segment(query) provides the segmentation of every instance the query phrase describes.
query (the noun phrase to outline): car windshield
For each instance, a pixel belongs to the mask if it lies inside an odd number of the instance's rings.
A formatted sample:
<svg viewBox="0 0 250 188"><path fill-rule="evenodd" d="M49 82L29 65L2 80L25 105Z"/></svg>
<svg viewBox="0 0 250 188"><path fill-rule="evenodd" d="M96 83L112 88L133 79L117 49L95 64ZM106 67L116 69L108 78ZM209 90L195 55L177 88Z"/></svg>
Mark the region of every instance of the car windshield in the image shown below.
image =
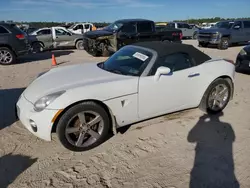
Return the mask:
<svg viewBox="0 0 250 188"><path fill-rule="evenodd" d="M106 27L105 26L105 30L115 31L122 27L123 25L123 23L119 22L115 22L111 24Z"/></svg>
<svg viewBox="0 0 250 188"><path fill-rule="evenodd" d="M98 64L99 67L107 71L118 74L132 76L140 76L143 71L152 57L153 55L149 51L143 50L139 48L128 46L130 47L125 47L121 49L104 62Z"/></svg>
<svg viewBox="0 0 250 188"><path fill-rule="evenodd" d="M233 23L234 22L219 22L217 23L212 27L217 28L223 28L228 29L232 27Z"/></svg>

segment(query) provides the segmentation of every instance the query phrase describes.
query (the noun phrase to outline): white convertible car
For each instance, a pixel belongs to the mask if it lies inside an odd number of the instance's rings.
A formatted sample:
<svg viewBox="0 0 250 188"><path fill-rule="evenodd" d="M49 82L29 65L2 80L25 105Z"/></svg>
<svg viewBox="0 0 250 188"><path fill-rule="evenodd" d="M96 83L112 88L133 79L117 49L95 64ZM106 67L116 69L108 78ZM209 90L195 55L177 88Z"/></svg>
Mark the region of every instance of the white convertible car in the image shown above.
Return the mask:
<svg viewBox="0 0 250 188"><path fill-rule="evenodd" d="M120 127L143 120L181 110L198 107L208 113L218 113L224 109L233 96L235 68L233 61L225 59L213 59L191 45L170 43L171 42L142 42L123 47L104 62L96 63L87 63L54 68L47 72L39 75L25 90L21 95L16 105L17 116L25 127L36 136L47 141L51 141L51 133L55 130L63 146L73 151L83 151L88 150L104 142L110 130L115 130Z"/></svg>

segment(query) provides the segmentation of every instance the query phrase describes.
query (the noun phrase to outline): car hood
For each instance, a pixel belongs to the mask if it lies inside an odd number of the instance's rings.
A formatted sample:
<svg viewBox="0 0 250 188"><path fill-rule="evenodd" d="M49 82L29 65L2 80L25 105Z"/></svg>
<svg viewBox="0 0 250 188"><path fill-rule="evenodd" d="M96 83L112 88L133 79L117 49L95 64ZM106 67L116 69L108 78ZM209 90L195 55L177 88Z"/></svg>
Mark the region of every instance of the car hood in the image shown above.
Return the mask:
<svg viewBox="0 0 250 188"><path fill-rule="evenodd" d="M218 33L216 32L226 33L227 32L228 34L229 30L228 29L220 28L211 28L207 29L203 29L199 30L199 33Z"/></svg>
<svg viewBox="0 0 250 188"><path fill-rule="evenodd" d="M97 30L93 31L89 31L84 34L84 36L88 37L89 38L96 38L102 36L108 36L114 34L110 31L106 30Z"/></svg>
<svg viewBox="0 0 250 188"><path fill-rule="evenodd" d="M72 89L89 85L99 84L116 81L128 79L131 77L117 74L111 73L102 69L97 66L97 63L84 63L84 64L65 66L57 68L54 68L42 75L35 79L25 90L23 94L26 99L32 103L34 103L42 97L55 92Z"/></svg>

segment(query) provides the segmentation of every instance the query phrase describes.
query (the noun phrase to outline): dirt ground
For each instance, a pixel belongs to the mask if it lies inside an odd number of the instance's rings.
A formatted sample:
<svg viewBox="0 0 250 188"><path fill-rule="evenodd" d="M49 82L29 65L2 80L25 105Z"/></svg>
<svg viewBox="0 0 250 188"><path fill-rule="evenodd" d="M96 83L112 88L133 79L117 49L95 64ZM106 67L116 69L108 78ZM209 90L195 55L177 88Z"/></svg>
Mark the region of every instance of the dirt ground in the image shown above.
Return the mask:
<svg viewBox="0 0 250 188"><path fill-rule="evenodd" d="M140 123L131 126L112 137L100 146L90 151L81 153L70 152L61 146L54 134L52 143L38 139L26 130L19 122L15 122L14 115L14 105L23 89L41 72L51 68L51 52L47 52L38 55L22 57L19 64L8 66L0 66L0 188L43 188L48 187L73 188L84 187L99 188L193 188L217 187L230 188L239 187L246 188L250 187L250 131L250 74L236 73L235 93L234 98L220 116L210 117L196 109L164 116ZM82 51L68 50L54 52L60 67L69 64L99 61L105 58L95 58ZM211 56L228 58L235 60L237 54L242 47L232 47L224 51L211 48L201 48ZM197 48L197 41L186 40L185 43L194 44ZM216 182L213 184L207 182Z"/></svg>

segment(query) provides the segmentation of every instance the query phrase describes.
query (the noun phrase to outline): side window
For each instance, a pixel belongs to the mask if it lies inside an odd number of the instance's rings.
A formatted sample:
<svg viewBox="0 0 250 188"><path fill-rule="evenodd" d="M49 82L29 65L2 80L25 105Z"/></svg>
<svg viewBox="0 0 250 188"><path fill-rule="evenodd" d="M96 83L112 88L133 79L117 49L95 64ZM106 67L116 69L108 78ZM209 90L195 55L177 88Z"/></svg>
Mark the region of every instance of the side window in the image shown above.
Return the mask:
<svg viewBox="0 0 250 188"><path fill-rule="evenodd" d="M81 29L82 30L83 29L83 25L82 24L78 24L80 25L75 26L73 30L76 30Z"/></svg>
<svg viewBox="0 0 250 188"><path fill-rule="evenodd" d="M184 53L174 53L161 58L162 59L159 59L153 67L151 71L151 75L154 75L158 67L163 66L170 68L172 72L174 72L190 68L194 65L193 64L192 60L188 54Z"/></svg>
<svg viewBox="0 0 250 188"><path fill-rule="evenodd" d="M250 21L243 21L244 27L245 28L249 28L250 30Z"/></svg>
<svg viewBox="0 0 250 188"><path fill-rule="evenodd" d="M169 23L168 22L167 27L171 28L175 28L175 23Z"/></svg>
<svg viewBox="0 0 250 188"><path fill-rule="evenodd" d="M177 28L183 28L183 24L179 23L177 23Z"/></svg>
<svg viewBox="0 0 250 188"><path fill-rule="evenodd" d="M85 29L89 29L90 28L90 24L86 24L84 25Z"/></svg>
<svg viewBox="0 0 250 188"><path fill-rule="evenodd" d="M139 22L137 25L137 30L139 33L152 32L153 28L152 30L152 26L151 22Z"/></svg>
<svg viewBox="0 0 250 188"><path fill-rule="evenodd" d="M189 25L184 23L183 25L182 23L183 27L184 28L190 29L189 28L191 27Z"/></svg>
<svg viewBox="0 0 250 188"><path fill-rule="evenodd" d="M235 22L233 27L238 26L240 27L238 28L242 28L242 22L241 21L237 21Z"/></svg>
<svg viewBox="0 0 250 188"><path fill-rule="evenodd" d="M51 34L51 30L49 29L44 29L39 31L38 30L37 35L46 35Z"/></svg>
<svg viewBox="0 0 250 188"><path fill-rule="evenodd" d="M61 29L56 29L55 32L56 30L56 35L67 35L68 34L65 30Z"/></svg>
<svg viewBox="0 0 250 188"><path fill-rule="evenodd" d="M128 33L136 33L136 28L135 24L128 24L124 25L121 29L121 32Z"/></svg>
<svg viewBox="0 0 250 188"><path fill-rule="evenodd" d="M0 34L5 34L9 33L4 27L0 26Z"/></svg>

